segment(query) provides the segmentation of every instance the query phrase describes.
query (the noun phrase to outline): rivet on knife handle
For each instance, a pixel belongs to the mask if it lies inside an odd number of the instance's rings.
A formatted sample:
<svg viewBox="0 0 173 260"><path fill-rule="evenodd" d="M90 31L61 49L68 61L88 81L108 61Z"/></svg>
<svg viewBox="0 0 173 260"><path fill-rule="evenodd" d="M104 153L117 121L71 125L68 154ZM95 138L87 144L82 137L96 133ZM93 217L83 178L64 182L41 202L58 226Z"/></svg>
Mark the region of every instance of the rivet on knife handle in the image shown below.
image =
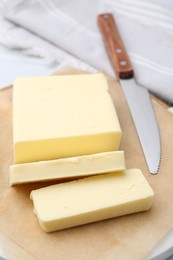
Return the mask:
<svg viewBox="0 0 173 260"><path fill-rule="evenodd" d="M125 79L133 77L133 69L130 61L126 52L126 50L124 46L120 36L114 20L112 14L102 14L98 16L98 23L103 36L104 41L107 48L107 50L113 66L118 77L118 78Z"/></svg>

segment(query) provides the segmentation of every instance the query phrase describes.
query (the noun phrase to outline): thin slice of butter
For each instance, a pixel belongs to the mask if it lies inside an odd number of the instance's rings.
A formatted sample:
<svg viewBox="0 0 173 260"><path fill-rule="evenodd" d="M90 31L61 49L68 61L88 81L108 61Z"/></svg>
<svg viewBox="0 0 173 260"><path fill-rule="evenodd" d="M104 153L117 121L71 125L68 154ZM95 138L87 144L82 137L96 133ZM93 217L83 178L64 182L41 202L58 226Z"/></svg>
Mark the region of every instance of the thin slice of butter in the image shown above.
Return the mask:
<svg viewBox="0 0 173 260"><path fill-rule="evenodd" d="M131 169L126 171L117 173L111 173L90 177L75 181L50 186L32 191L30 196L33 201L34 207L34 211L43 230L50 232L84 224L128 214L142 211L149 210L151 206L154 194L149 184L139 169Z"/></svg>
<svg viewBox="0 0 173 260"><path fill-rule="evenodd" d="M13 185L31 182L51 180L56 180L60 179L73 178L91 175L96 174L112 172L118 171L125 170L125 166L124 151L115 151L113 152L109 152L90 155L74 157L54 160L29 163L12 165L10 168L10 184Z"/></svg>
<svg viewBox="0 0 173 260"><path fill-rule="evenodd" d="M54 76L46 77L22 78L17 78L14 83L13 90L13 129L14 151L14 157L15 163L22 163L56 159L117 150L118 151L121 137L121 130L113 102L109 93L107 80L103 74L86 74L84 75Z"/></svg>

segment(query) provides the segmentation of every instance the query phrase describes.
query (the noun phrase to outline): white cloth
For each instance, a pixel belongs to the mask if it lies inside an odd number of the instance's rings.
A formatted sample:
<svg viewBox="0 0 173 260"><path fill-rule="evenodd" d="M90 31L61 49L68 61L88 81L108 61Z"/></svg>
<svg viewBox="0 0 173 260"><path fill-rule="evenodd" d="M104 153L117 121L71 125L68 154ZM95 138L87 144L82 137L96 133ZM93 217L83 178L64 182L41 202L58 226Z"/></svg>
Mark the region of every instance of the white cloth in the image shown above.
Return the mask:
<svg viewBox="0 0 173 260"><path fill-rule="evenodd" d="M97 14L105 12L112 12L116 19L119 30L133 65L137 82L146 87L152 92L169 102L173 103L173 2L169 1L129 0L102 0L98 1L88 0L14 0L6 2L2 15L10 21L2 21L0 28L0 43L10 47L23 49L27 54L32 55L40 56L44 58L49 62L64 62L68 64L92 71L96 69L105 71L112 76L115 76L103 44L102 38L97 25Z"/></svg>

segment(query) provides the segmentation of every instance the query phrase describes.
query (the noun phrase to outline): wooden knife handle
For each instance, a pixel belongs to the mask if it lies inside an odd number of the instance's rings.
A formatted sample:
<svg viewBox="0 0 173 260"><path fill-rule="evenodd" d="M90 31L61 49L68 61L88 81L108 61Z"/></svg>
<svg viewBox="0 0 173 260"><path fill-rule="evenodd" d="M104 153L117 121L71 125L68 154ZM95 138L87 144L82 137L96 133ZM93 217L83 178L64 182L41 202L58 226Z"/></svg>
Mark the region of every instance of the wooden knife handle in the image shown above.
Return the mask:
<svg viewBox="0 0 173 260"><path fill-rule="evenodd" d="M123 79L127 79L133 77L133 69L125 48L122 41L119 33L114 19L112 14L106 13L98 16L98 22L107 50L108 53L114 69L118 77L119 78Z"/></svg>

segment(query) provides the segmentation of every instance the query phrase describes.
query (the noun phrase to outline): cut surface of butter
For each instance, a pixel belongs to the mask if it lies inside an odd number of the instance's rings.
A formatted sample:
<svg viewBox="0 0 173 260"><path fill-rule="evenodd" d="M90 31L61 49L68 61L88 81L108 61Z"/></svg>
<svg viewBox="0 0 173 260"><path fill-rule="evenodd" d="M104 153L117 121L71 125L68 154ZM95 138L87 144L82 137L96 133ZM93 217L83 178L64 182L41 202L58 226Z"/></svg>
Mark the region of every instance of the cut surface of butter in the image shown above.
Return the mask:
<svg viewBox="0 0 173 260"><path fill-rule="evenodd" d="M34 205L34 211L43 230L50 232L72 227L101 220L137 212L148 210L151 206L154 194L152 189L140 170L136 169L131 169L126 171L117 173L110 173L86 178L61 184L58 184L32 191L30 195Z"/></svg>
<svg viewBox="0 0 173 260"><path fill-rule="evenodd" d="M121 137L121 130L115 109L110 95L108 91L108 86L106 78L103 74L92 74L88 75L53 76L45 77L23 78L17 78L14 83L13 88L13 127L14 157L15 163L22 163L47 160L70 157L103 152L118 150Z"/></svg>
<svg viewBox="0 0 173 260"><path fill-rule="evenodd" d="M15 164L10 167L10 184L13 185L31 182L51 180L55 180L80 177L84 176L111 172L125 170L125 166L124 151L115 151L113 152L108 152L83 156L79 156L75 157L53 160L36 162L21 164Z"/></svg>

